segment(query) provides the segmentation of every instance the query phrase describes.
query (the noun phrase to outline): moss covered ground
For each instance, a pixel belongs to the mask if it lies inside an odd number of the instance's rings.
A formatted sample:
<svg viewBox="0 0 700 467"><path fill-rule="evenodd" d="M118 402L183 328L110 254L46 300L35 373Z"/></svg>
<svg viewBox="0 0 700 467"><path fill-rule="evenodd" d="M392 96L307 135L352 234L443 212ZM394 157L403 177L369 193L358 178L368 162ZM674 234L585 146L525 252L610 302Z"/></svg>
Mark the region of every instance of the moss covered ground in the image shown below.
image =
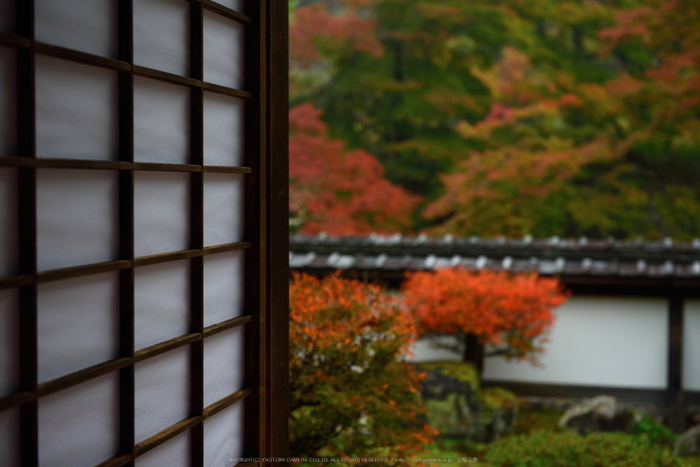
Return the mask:
<svg viewBox="0 0 700 467"><path fill-rule="evenodd" d="M445 361L443 362L432 362L420 363L419 366L422 370L427 372L436 370L440 370L445 376L451 377L463 382L470 384L473 388L477 389L480 387L480 383L478 373L472 364L460 361Z"/></svg>
<svg viewBox="0 0 700 467"><path fill-rule="evenodd" d="M454 462L449 465L470 465L491 466L483 460L490 444L469 442L469 441L438 437L426 450L418 455L419 458L427 459L434 458L449 458L457 460L465 460L465 462ZM558 412L525 408L519 411L517 423L510 436L525 435L537 430L558 431L558 422L562 414ZM685 467L700 467L700 456L690 456L679 458ZM475 463L466 461L474 458L479 460ZM435 466L443 466L448 464L431 464Z"/></svg>

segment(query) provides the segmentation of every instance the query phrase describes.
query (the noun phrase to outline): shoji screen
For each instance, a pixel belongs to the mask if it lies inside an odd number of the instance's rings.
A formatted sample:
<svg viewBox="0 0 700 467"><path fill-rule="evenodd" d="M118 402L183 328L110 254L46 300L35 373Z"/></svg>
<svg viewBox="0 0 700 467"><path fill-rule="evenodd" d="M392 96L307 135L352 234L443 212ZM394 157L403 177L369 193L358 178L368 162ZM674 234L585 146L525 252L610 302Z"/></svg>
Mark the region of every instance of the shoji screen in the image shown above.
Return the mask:
<svg viewBox="0 0 700 467"><path fill-rule="evenodd" d="M229 0L0 0L0 466L234 466L240 458L274 454L276 432L273 395L283 381L286 342L271 344L273 334L283 335L284 326L272 307L284 308L278 299L270 299L271 283L287 282L285 271L270 272L270 263L286 245L272 246L270 212L282 204L274 191L285 192L284 169L272 175L273 161L286 165L283 146L286 117L286 96L277 116L270 96L283 96L287 78L269 78L275 62L283 60L286 29L271 33L270 23L286 24L286 2Z"/></svg>

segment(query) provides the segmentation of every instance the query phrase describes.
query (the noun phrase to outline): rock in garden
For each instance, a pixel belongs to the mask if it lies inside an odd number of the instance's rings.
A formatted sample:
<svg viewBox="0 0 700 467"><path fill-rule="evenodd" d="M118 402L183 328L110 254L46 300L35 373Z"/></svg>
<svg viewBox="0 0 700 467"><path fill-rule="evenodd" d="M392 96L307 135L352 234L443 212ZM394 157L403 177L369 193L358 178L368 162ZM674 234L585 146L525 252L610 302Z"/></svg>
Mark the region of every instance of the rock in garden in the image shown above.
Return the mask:
<svg viewBox="0 0 700 467"><path fill-rule="evenodd" d="M572 428L580 434L585 435L591 432L607 432L620 431L632 434L638 421L632 407L619 401L611 396L598 396L584 401L568 409L560 419L559 426Z"/></svg>
<svg viewBox="0 0 700 467"><path fill-rule="evenodd" d="M419 368L427 373L422 382L422 397L427 409L427 424L436 429L444 436L467 439L478 442L490 442L501 438L512 430L517 417L517 400L514 394L501 388L488 388L479 390L479 379L476 371L471 364L463 362L437 362L420 364Z"/></svg>
<svg viewBox="0 0 700 467"><path fill-rule="evenodd" d="M691 428L680 435L674 446L674 454L683 456L688 455L700 455L700 425Z"/></svg>

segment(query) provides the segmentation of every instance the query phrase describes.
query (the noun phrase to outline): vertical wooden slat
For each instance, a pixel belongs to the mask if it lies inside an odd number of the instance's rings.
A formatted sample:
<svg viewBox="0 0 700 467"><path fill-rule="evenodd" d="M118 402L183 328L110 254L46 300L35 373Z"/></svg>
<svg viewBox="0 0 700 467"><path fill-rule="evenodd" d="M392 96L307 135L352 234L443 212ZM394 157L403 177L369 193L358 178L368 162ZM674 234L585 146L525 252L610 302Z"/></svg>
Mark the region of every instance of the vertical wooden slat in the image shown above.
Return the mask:
<svg viewBox="0 0 700 467"><path fill-rule="evenodd" d="M35 158L35 66L34 53L33 48L17 51L17 90L18 152L21 157ZM19 168L18 172L19 234L19 273L36 277L36 168ZM38 354L37 349L37 296L36 281L32 285L20 288L20 386L23 391L36 391L37 383ZM34 467L38 465L38 402L34 400L20 406L20 434L21 466L26 467ZM19 36L34 40L34 0L17 1L16 8L16 30Z"/></svg>
<svg viewBox="0 0 700 467"><path fill-rule="evenodd" d="M193 1L190 5L190 76L196 79L203 79L203 5ZM191 240L193 249L204 249L204 217L203 172L191 173L191 196L190 200L191 224ZM203 305L204 293L204 264L202 256L191 259L191 332L202 333L204 325ZM204 415L204 349L203 340L191 344L191 414ZM191 89L191 164L203 165L204 144L203 139L203 90L197 87ZM191 429L192 467L203 467L204 449L204 437L203 424L201 423Z"/></svg>
<svg viewBox="0 0 700 467"><path fill-rule="evenodd" d="M20 288L20 363L21 367L20 380L21 390L35 392L37 385L37 350L36 289L34 285ZM20 406L20 436L21 466L26 467L34 467L38 465L38 404L35 399ZM33 188L33 184L28 186Z"/></svg>
<svg viewBox="0 0 700 467"><path fill-rule="evenodd" d="M253 394L246 400L244 419L245 431L244 438L244 451L246 456L267 457L264 444L265 432L264 418L266 411L265 383L266 379L266 363L263 351L265 347L265 313L266 267L264 254L265 244L265 199L264 195L265 177L261 176L264 165L262 134L264 130L264 96L260 80L264 75L264 32L261 26L265 5L255 0L246 0L245 11L253 18L253 24L245 26L245 54L246 70L244 83L245 89L253 94L254 99L245 103L245 165L253 168L253 174L245 177L246 210L245 215L245 238L253 241L253 247L245 253L245 309L250 310L254 317L252 322L246 326L245 347L246 351L244 363L245 385L254 389Z"/></svg>
<svg viewBox="0 0 700 467"><path fill-rule="evenodd" d="M265 139L267 143L265 172L268 178L265 192L266 200L267 280L268 287L266 308L267 336L267 355L268 359L266 436L269 455L275 457L287 457L288 449L289 383L289 301L288 282L289 278L288 255L289 236L288 217L288 181L289 177L288 148L288 3L275 0L266 0L267 10L266 32L267 68L266 73L267 125Z"/></svg>
<svg viewBox="0 0 700 467"><path fill-rule="evenodd" d="M126 465L133 466L135 435L135 370L133 363L120 370L120 399L119 403L120 419L120 453L130 455L132 460ZM119 171L119 259L134 260L134 177L133 170ZM133 103L134 83L133 74L131 70L119 72L119 130L119 161L133 162L134 134L134 112ZM129 358L134 357L134 269L132 267L119 272L119 356ZM123 0L118 3L118 59L129 63L133 63L133 0Z"/></svg>

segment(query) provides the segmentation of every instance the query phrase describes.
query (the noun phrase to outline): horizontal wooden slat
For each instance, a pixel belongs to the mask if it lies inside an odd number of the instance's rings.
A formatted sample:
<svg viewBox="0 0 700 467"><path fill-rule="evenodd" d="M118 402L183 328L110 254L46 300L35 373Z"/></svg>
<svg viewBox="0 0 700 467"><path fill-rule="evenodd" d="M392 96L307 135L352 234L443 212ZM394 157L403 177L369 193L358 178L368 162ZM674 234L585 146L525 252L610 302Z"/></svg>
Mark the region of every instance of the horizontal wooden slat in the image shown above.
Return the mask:
<svg viewBox="0 0 700 467"><path fill-rule="evenodd" d="M31 47L31 40L18 36L0 33L0 45L12 47L17 48L27 49Z"/></svg>
<svg viewBox="0 0 700 467"><path fill-rule="evenodd" d="M177 84L197 88L202 88L211 92L235 97L243 99L252 99L253 95L250 92L206 82L199 80L153 69L137 65L133 65L134 75L146 77L173 84Z"/></svg>
<svg viewBox="0 0 700 467"><path fill-rule="evenodd" d="M201 340L202 336L200 333L192 333L177 337L155 345L136 351L134 355L134 363L137 363L146 359L151 358L164 353L178 348L196 341Z"/></svg>
<svg viewBox="0 0 700 467"><path fill-rule="evenodd" d="M238 250L250 248L252 246L252 242L245 241L243 242L238 242L207 247L205 247L203 254L205 256L213 254L223 253Z"/></svg>
<svg viewBox="0 0 700 467"><path fill-rule="evenodd" d="M203 333L205 338L247 323L252 321L253 317L249 315L244 315L221 322L204 328Z"/></svg>
<svg viewBox="0 0 700 467"><path fill-rule="evenodd" d="M31 392L19 392L0 397L0 411L13 407L16 407L23 404L35 399L36 395Z"/></svg>
<svg viewBox="0 0 700 467"><path fill-rule="evenodd" d="M168 262L197 257L202 255L202 251L198 249L194 249L190 250L184 250L146 256L138 257L134 259L134 266L138 267Z"/></svg>
<svg viewBox="0 0 700 467"><path fill-rule="evenodd" d="M250 99L254 96L250 92L227 87L207 82L203 82L201 86L204 90L219 94L240 98L245 99Z"/></svg>
<svg viewBox="0 0 700 467"><path fill-rule="evenodd" d="M253 242L237 242L207 247L203 250L193 249L146 256L135 258L133 262L129 260L119 260L44 271L37 273L37 283L41 283L115 271L126 269L132 267L138 267L201 256L205 256L250 248ZM16 287L30 284L32 279L28 276L11 276L6 278L0 278L0 288Z"/></svg>
<svg viewBox="0 0 700 467"><path fill-rule="evenodd" d="M96 365L92 366L56 379L37 385L37 396L42 397L79 384L96 378L125 367L131 364L132 359L128 358L118 358Z"/></svg>
<svg viewBox="0 0 700 467"><path fill-rule="evenodd" d="M14 288L32 284L33 279L32 276L21 275L19 276L12 276L4 277L0 278L0 289Z"/></svg>
<svg viewBox="0 0 700 467"><path fill-rule="evenodd" d="M202 172L202 167L198 165L186 164L170 164L158 163L140 162L136 162L132 164L134 170L147 171L158 171L181 172Z"/></svg>
<svg viewBox="0 0 700 467"><path fill-rule="evenodd" d="M83 169L131 170L146 171L189 172L249 174L254 173L251 167L201 165L187 164L169 164L145 162L106 161L63 159L38 159L19 157L12 157L2 156L0 159L0 167L25 167L48 168Z"/></svg>
<svg viewBox="0 0 700 467"><path fill-rule="evenodd" d="M37 273L37 283L41 283L78 277L102 273L117 271L130 268L133 263L129 260L118 260L108 262L98 263L78 266L53 270L44 271Z"/></svg>
<svg viewBox="0 0 700 467"><path fill-rule="evenodd" d="M169 83L174 84L178 84L190 87L201 87L202 81L188 77L175 74L138 65L133 65L133 69L134 75L146 77Z"/></svg>
<svg viewBox="0 0 700 467"><path fill-rule="evenodd" d="M0 166L9 167L34 167L34 160L29 158L16 156L0 156Z"/></svg>
<svg viewBox="0 0 700 467"><path fill-rule="evenodd" d="M67 48L40 42L34 42L34 50L38 53L54 57L82 63L95 66L106 68L117 71L128 71L132 68L129 63L118 60L91 54Z"/></svg>
<svg viewBox="0 0 700 467"><path fill-rule="evenodd" d="M130 464L134 457L130 454L124 454L122 455L118 455L103 462L97 465L96 467L121 467Z"/></svg>
<svg viewBox="0 0 700 467"><path fill-rule="evenodd" d="M248 25L254 23L251 17L210 0L200 0L205 9L219 14L242 24Z"/></svg>
<svg viewBox="0 0 700 467"><path fill-rule="evenodd" d="M38 168L80 169L120 170L129 170L131 164L127 162L115 161L78 160L66 159L31 159L31 165Z"/></svg>
<svg viewBox="0 0 700 467"><path fill-rule="evenodd" d="M203 173L222 173L245 174L249 174L253 173L253 169L249 167L242 167L220 166L203 166Z"/></svg>
<svg viewBox="0 0 700 467"><path fill-rule="evenodd" d="M203 421L203 417L199 416L194 416L185 419L171 426L135 445L135 456L139 456L155 448L190 429Z"/></svg>
<svg viewBox="0 0 700 467"><path fill-rule="evenodd" d="M232 394L210 405L204 409L204 419L208 418L218 413L245 398L249 396L253 393L252 389L247 388L239 390Z"/></svg>

